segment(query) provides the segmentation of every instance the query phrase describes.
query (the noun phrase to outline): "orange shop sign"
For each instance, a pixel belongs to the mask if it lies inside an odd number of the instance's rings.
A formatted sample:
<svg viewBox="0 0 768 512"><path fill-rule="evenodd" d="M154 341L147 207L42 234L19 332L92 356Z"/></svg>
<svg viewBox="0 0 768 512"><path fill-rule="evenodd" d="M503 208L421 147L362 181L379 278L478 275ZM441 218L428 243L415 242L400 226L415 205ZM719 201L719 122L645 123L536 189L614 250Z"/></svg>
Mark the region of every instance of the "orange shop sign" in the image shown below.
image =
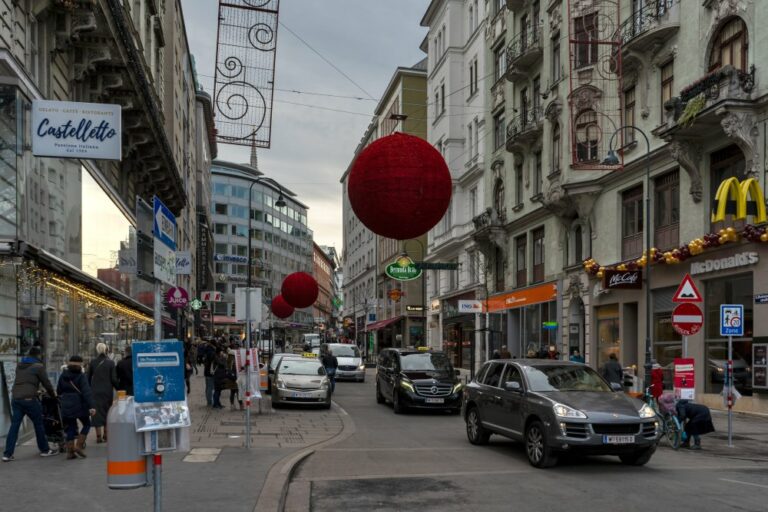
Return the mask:
<svg viewBox="0 0 768 512"><path fill-rule="evenodd" d="M545 284L487 298L487 308L488 312L494 312L529 305L552 301L556 299L557 295L557 286L555 282Z"/></svg>

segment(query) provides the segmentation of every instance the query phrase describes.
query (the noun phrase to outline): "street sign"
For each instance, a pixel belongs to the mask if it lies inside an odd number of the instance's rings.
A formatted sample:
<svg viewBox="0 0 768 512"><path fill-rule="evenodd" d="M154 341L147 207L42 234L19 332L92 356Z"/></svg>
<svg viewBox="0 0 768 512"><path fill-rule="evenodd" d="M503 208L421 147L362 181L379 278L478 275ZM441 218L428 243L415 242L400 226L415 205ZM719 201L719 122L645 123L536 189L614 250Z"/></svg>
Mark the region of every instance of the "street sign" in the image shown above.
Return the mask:
<svg viewBox="0 0 768 512"><path fill-rule="evenodd" d="M201 300L205 302L219 302L222 300L222 296L221 292L217 291L203 291L201 294Z"/></svg>
<svg viewBox="0 0 768 512"><path fill-rule="evenodd" d="M167 290L166 296L166 300L168 304L171 308L177 309L184 308L188 304L189 298L187 291L181 287L172 287Z"/></svg>
<svg viewBox="0 0 768 512"><path fill-rule="evenodd" d="M694 282L689 274L686 274L674 295L671 301L678 303L698 303L703 301L702 297Z"/></svg>
<svg viewBox="0 0 768 512"><path fill-rule="evenodd" d="M235 289L235 315L236 321L245 321L249 318L251 322L261 322L262 318L262 289L255 287L248 288L246 287L239 287ZM247 296L250 292L250 315L246 307Z"/></svg>
<svg viewBox="0 0 768 512"><path fill-rule="evenodd" d="M153 199L153 234L156 240L161 242L175 251L176 247L176 219L172 212L164 205L160 199L155 196ZM174 256L174 267L175 265L175 254Z"/></svg>
<svg viewBox="0 0 768 512"><path fill-rule="evenodd" d="M682 336L687 336L695 334L701 329L703 322L703 313L697 305L688 303L684 303L676 306L672 314L672 324L675 331Z"/></svg>
<svg viewBox="0 0 768 512"><path fill-rule="evenodd" d="M674 396L679 399L686 399L691 400L695 399L695 360L692 358L675 358L673 363L674 367L673 380Z"/></svg>
<svg viewBox="0 0 768 512"><path fill-rule="evenodd" d="M762 293L760 294L755 294L754 299L755 304L767 304L768 302L768 293Z"/></svg>
<svg viewBox="0 0 768 512"><path fill-rule="evenodd" d="M743 305L732 305L722 304L720 307L720 336L729 336L742 337L744 334Z"/></svg>
<svg viewBox="0 0 768 512"><path fill-rule="evenodd" d="M407 256L400 256L393 262L386 267L385 270L386 275L393 279L400 281L407 281L416 279L421 276L422 270L416 267L416 266L411 258Z"/></svg>
<svg viewBox="0 0 768 512"><path fill-rule="evenodd" d="M165 340L160 342L148 341L136 341L132 343L134 394L134 403L154 403L159 402L186 401L186 391L184 379L184 362L182 342L177 340Z"/></svg>
<svg viewBox="0 0 768 512"><path fill-rule="evenodd" d="M482 313L482 305L481 301L477 300L458 300L458 311L461 313Z"/></svg>
<svg viewBox="0 0 768 512"><path fill-rule="evenodd" d="M458 270L458 263L452 263L430 262L416 262L415 265L417 269L424 270Z"/></svg>

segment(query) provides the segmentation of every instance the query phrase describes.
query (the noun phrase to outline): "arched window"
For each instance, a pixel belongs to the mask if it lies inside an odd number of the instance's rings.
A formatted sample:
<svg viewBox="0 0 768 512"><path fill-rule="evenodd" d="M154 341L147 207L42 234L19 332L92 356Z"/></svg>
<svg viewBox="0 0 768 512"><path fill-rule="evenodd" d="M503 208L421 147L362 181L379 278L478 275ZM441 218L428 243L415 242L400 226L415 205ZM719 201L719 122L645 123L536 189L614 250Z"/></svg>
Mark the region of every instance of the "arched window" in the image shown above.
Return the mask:
<svg viewBox="0 0 768 512"><path fill-rule="evenodd" d="M726 65L732 65L733 67L742 71L746 71L747 67L747 52L748 42L746 25L742 19L737 17L732 19L722 26L715 37L711 52L710 61L710 70L715 70Z"/></svg>
<svg viewBox="0 0 768 512"><path fill-rule="evenodd" d="M575 125L577 149L577 162L586 162L598 160L599 126L597 120L597 115L595 111L591 109L581 111L575 121Z"/></svg>
<svg viewBox="0 0 768 512"><path fill-rule="evenodd" d="M501 177L497 179L494 185L494 196L493 194L494 202L494 209L498 212L503 211L504 205L504 183Z"/></svg>
<svg viewBox="0 0 768 512"><path fill-rule="evenodd" d="M552 144L551 163L551 167L553 171L557 171L560 169L562 152L561 145L561 140L560 127L559 123L555 123L555 124L552 130Z"/></svg>

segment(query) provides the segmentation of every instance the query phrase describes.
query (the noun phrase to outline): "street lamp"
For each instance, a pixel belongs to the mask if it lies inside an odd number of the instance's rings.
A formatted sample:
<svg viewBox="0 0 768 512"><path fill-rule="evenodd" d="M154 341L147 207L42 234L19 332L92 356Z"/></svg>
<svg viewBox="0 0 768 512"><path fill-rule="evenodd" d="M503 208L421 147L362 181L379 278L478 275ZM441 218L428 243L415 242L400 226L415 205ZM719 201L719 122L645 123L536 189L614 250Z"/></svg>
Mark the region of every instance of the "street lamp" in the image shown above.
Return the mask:
<svg viewBox="0 0 768 512"><path fill-rule="evenodd" d="M278 188L279 194L278 200L274 204L278 209L287 206L283 198L282 187L274 180L265 176L259 176L252 180L249 187L248 202L248 230L247 234L248 238L247 261L247 279L245 312L246 328L246 407L245 411L246 419L246 448L251 448L251 443L250 434L251 430L250 413L251 365L250 357L251 351L251 297L252 275L252 235L251 231L252 217L252 191L255 184L262 182L266 182L270 183Z"/></svg>
<svg viewBox="0 0 768 512"><path fill-rule="evenodd" d="M426 346L427 313L426 306L426 270L422 267L421 283L422 281L422 319L423 323L422 328L422 345ZM407 256L407 249L406 251L407 242L412 241L418 242L421 248L421 262L423 265L426 256L424 243L418 239L415 238L403 241L403 251Z"/></svg>
<svg viewBox="0 0 768 512"><path fill-rule="evenodd" d="M613 147L615 136L623 130L630 129L634 130L642 135L646 143L645 166L645 185L644 195L645 217L644 223L645 237L646 270L645 275L646 316L645 321L645 337L644 390L651 386L652 350L651 325L652 321L651 288L651 269L652 265L651 246L651 221L650 198L650 143L647 135L643 130L633 125L625 125L617 129L612 135L609 142L609 151L602 163L606 165L618 165L620 161Z"/></svg>

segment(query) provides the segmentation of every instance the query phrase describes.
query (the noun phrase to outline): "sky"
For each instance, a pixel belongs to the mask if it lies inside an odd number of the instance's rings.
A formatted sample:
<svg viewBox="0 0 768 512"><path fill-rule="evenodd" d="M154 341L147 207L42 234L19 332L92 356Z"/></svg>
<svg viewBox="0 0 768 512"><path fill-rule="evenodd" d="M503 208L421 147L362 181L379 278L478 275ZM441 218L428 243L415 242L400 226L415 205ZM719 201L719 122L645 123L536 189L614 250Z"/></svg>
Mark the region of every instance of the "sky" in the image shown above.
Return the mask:
<svg viewBox="0 0 768 512"><path fill-rule="evenodd" d="M342 250L342 189L339 181L370 121L378 100L398 66L411 66L425 57L419 46L428 29L418 25L428 5L429 0L281 0L278 32L271 148L258 150L259 171L275 179L298 195L298 199L309 206L308 220L317 245L333 245ZM187 33L201 84L208 93L213 94L218 2L211 0L182 0ZM238 162L249 162L250 148L219 144L218 159ZM298 39L297 35L350 78L346 78ZM339 98L306 93L317 93L355 97Z"/></svg>

